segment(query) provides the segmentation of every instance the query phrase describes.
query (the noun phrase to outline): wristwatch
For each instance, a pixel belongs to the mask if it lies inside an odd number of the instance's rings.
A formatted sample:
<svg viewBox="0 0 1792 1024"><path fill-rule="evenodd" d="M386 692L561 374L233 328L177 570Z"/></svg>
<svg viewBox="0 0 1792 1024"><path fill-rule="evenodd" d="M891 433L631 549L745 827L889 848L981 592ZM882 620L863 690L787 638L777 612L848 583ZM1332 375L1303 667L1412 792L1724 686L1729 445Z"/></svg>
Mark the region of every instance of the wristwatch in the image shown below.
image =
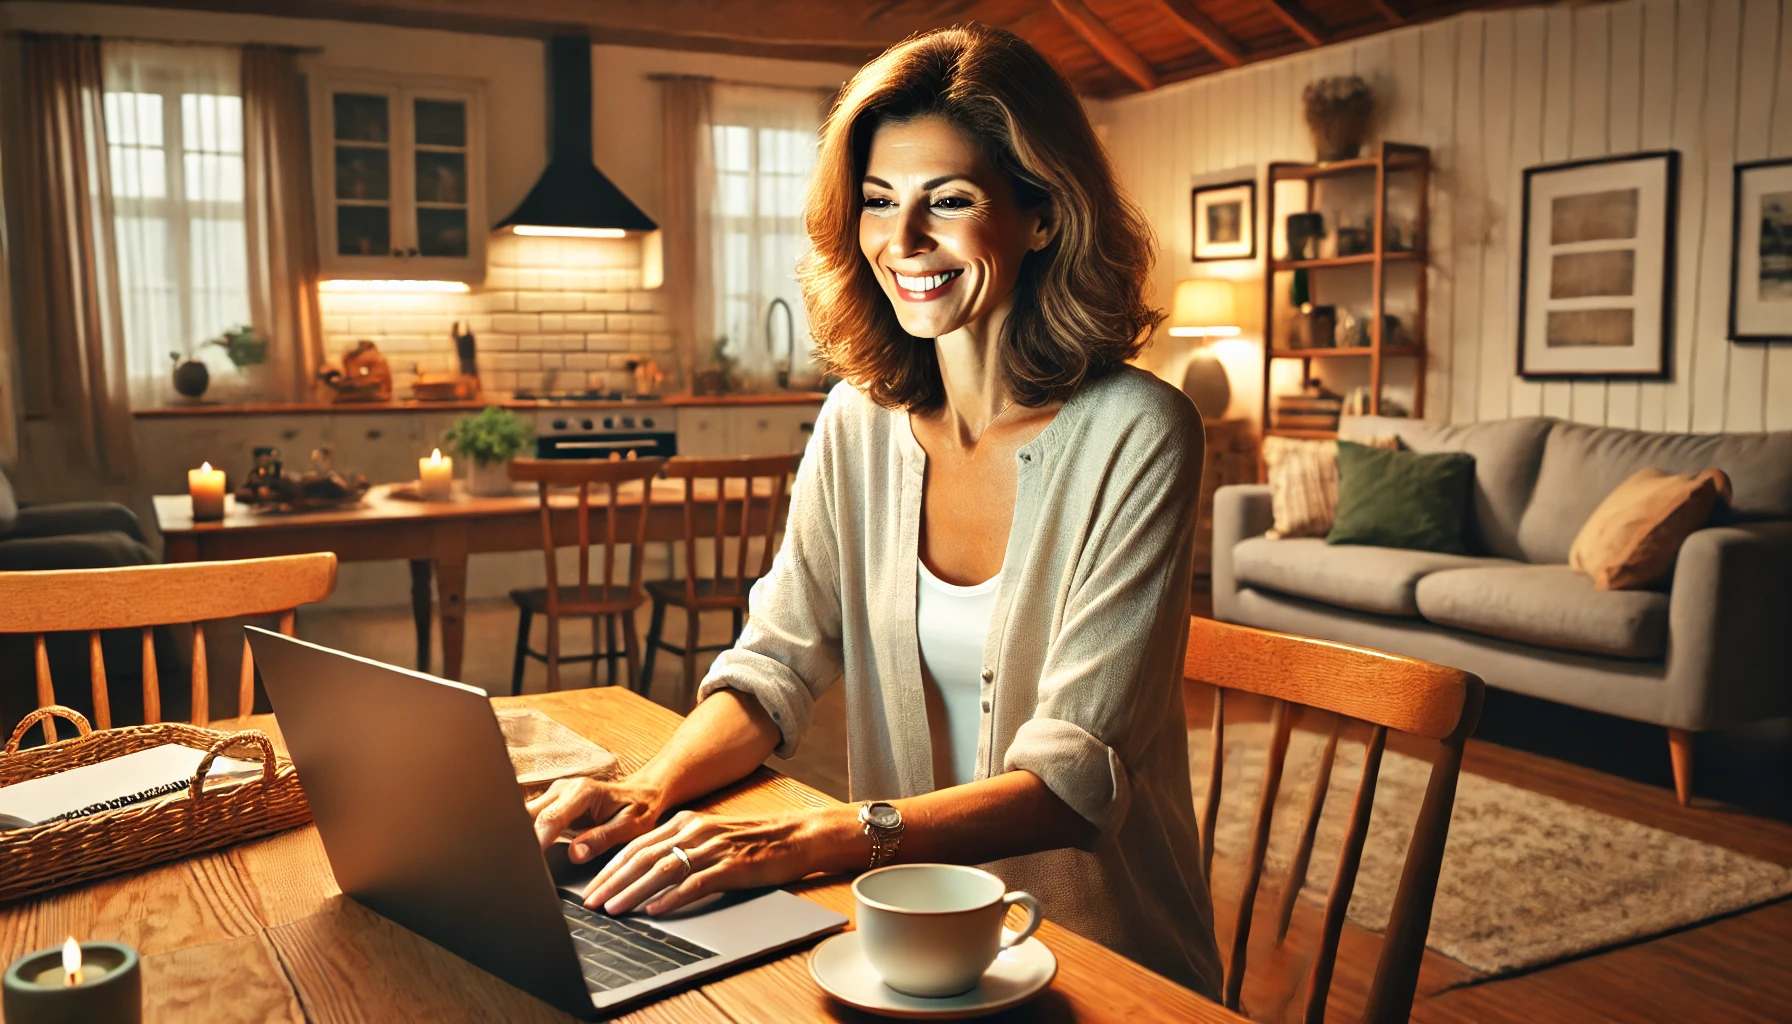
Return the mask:
<svg viewBox="0 0 1792 1024"><path fill-rule="evenodd" d="M892 803L878 801L868 801L861 805L858 819L871 843L870 867L874 869L880 867L894 859L905 829L901 813Z"/></svg>

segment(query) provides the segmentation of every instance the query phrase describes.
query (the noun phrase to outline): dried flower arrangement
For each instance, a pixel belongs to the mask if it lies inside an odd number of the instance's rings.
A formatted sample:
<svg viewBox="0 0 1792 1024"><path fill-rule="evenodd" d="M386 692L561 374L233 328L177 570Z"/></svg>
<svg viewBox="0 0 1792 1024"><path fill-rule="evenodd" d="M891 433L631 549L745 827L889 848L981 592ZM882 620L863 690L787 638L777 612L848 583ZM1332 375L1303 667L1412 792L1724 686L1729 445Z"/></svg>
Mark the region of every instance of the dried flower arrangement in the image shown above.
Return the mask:
<svg viewBox="0 0 1792 1024"><path fill-rule="evenodd" d="M1355 158L1368 134L1375 103L1374 95L1368 83L1359 75L1321 78L1308 84L1303 91L1304 114L1314 141L1318 161L1325 162Z"/></svg>

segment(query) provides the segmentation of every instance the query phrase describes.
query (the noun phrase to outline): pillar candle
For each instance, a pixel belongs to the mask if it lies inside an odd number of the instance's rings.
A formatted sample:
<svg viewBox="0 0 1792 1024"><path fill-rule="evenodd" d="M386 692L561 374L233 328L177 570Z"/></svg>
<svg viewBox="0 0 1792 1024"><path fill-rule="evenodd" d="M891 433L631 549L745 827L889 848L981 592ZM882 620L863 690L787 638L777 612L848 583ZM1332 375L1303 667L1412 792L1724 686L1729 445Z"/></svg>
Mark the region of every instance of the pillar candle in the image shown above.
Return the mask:
<svg viewBox="0 0 1792 1024"><path fill-rule="evenodd" d="M434 449L431 456L419 460L419 492L426 500L447 500L451 495L453 475L453 461L451 457L444 457L438 449Z"/></svg>
<svg viewBox="0 0 1792 1024"><path fill-rule="evenodd" d="M222 470L214 470L207 461L198 469L188 471L189 491L192 503L194 521L218 521L224 517L225 475Z"/></svg>

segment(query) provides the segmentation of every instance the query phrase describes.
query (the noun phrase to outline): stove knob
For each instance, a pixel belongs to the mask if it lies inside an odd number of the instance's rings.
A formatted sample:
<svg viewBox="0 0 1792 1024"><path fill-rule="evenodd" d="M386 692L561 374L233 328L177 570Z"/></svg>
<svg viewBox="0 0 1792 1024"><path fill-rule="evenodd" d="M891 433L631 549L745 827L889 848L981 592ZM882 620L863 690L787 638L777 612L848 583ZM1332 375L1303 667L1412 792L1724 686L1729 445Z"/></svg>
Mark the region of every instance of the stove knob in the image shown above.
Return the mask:
<svg viewBox="0 0 1792 1024"><path fill-rule="evenodd" d="M649 417L647 418L643 418L641 422L643 428L648 429L652 429L655 425L655 421Z"/></svg>
<svg viewBox="0 0 1792 1024"><path fill-rule="evenodd" d="M582 428L587 431L593 430L593 421L587 418L582 421Z"/></svg>
<svg viewBox="0 0 1792 1024"><path fill-rule="evenodd" d="M567 429L567 422L563 419L558 419L552 422L552 429L557 430L563 430Z"/></svg>
<svg viewBox="0 0 1792 1024"><path fill-rule="evenodd" d="M603 420L603 427L606 429L612 429L614 426L614 421L612 417L605 417Z"/></svg>
<svg viewBox="0 0 1792 1024"><path fill-rule="evenodd" d="M622 417L622 427L630 429L634 428L635 424L633 417Z"/></svg>

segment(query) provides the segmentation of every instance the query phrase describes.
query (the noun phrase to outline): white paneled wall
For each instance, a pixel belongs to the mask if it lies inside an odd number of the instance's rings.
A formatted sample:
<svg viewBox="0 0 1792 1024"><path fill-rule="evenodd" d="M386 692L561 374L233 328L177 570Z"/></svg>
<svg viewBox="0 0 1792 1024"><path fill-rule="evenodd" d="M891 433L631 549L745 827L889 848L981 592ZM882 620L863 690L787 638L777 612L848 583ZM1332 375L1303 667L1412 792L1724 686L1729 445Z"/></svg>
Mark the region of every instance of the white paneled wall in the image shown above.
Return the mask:
<svg viewBox="0 0 1792 1024"><path fill-rule="evenodd" d="M1629 0L1614 4L1556 6L1467 15L1254 65L1094 107L1124 182L1145 209L1162 244L1155 280L1161 306L1176 280L1197 274L1189 256L1189 188L1222 172L1254 167L1259 178L1271 159L1311 159L1313 151L1298 107L1301 88L1315 78L1355 72L1372 81L1385 108L1381 137L1431 146L1434 165L1428 418L1465 422L1543 413L1589 423L1668 431L1792 430L1792 345L1735 345L1726 338L1732 234L1732 168L1739 162L1792 155L1792 0ZM1528 382L1515 375L1517 280L1523 169L1543 163L1669 148L1682 153L1671 378L1663 382ZM1233 414L1254 414L1260 348L1240 363L1222 354L1236 381ZM1166 337L1144 358L1147 365L1176 380L1187 355L1183 343ZM1261 264L1231 269L1260 283Z"/></svg>

